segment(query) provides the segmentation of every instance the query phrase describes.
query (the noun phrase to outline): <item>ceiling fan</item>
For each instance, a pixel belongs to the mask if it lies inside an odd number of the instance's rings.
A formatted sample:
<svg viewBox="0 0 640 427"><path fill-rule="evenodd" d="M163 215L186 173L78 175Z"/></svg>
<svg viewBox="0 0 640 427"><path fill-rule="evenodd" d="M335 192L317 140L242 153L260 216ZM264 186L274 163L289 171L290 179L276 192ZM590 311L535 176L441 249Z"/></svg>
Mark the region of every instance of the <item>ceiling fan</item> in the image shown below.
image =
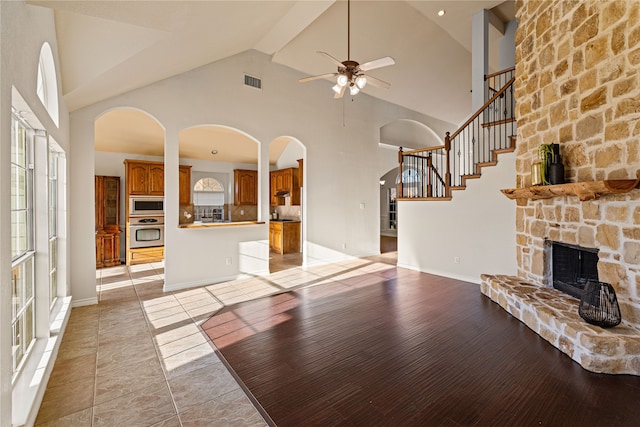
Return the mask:
<svg viewBox="0 0 640 427"><path fill-rule="evenodd" d="M347 0L347 18L348 22L347 35L347 60L341 62L326 52L318 52L326 57L338 67L336 72L303 78L298 81L302 83L317 79L329 77L337 77L336 82L332 89L335 93L334 98L341 98L344 94L348 86L351 95L355 95L369 83L376 87L387 89L390 87L390 83L381 80L365 74L365 72L375 69L395 64L394 59L388 56L361 64L350 59L350 0Z"/></svg>

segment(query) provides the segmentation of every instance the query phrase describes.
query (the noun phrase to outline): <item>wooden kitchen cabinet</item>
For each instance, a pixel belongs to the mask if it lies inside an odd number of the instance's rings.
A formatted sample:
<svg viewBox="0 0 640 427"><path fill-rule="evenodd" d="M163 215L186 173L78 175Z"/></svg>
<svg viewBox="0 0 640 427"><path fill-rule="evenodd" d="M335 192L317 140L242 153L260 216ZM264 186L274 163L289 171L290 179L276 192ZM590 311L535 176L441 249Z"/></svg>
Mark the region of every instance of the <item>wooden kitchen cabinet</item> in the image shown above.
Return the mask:
<svg viewBox="0 0 640 427"><path fill-rule="evenodd" d="M95 176L95 217L96 259L96 268L100 268L120 265L120 178L111 176Z"/></svg>
<svg viewBox="0 0 640 427"><path fill-rule="evenodd" d="M270 221L269 226L269 235L270 249L278 253L283 254L300 252L300 227L301 223L298 221Z"/></svg>
<svg viewBox="0 0 640 427"><path fill-rule="evenodd" d="M276 189L277 185L276 181L277 177L277 171L273 171L275 172L270 172L270 201L271 206L277 206L278 204L278 198L276 195Z"/></svg>
<svg viewBox="0 0 640 427"><path fill-rule="evenodd" d="M129 249L127 259L127 265L133 265L145 263L158 262L162 261L164 258L164 246L159 246L157 247L141 248Z"/></svg>
<svg viewBox="0 0 640 427"><path fill-rule="evenodd" d="M155 162L135 160L128 159L124 161L125 165L125 178L127 189L127 195L143 195L164 196L164 164L161 162Z"/></svg>
<svg viewBox="0 0 640 427"><path fill-rule="evenodd" d="M134 195L164 196L164 163L160 162L156 162L133 160L126 159L125 162L125 179L127 187L127 196ZM179 204L191 204L191 166L182 164L179 168Z"/></svg>
<svg viewBox="0 0 640 427"><path fill-rule="evenodd" d="M257 171L253 170L246 170L236 169L234 172L234 205L238 206L245 205L257 205L258 179Z"/></svg>
<svg viewBox="0 0 640 427"><path fill-rule="evenodd" d="M272 206L285 205L286 200L285 197L278 197L276 193L283 192L288 192L289 194L292 206L300 205L300 189L298 168L288 168L270 172L270 196Z"/></svg>
<svg viewBox="0 0 640 427"><path fill-rule="evenodd" d="M149 164L149 195L158 196L164 196L164 163L158 164Z"/></svg>
<svg viewBox="0 0 640 427"><path fill-rule="evenodd" d="M179 205L186 205L191 204L191 166L187 166L181 165L179 168Z"/></svg>

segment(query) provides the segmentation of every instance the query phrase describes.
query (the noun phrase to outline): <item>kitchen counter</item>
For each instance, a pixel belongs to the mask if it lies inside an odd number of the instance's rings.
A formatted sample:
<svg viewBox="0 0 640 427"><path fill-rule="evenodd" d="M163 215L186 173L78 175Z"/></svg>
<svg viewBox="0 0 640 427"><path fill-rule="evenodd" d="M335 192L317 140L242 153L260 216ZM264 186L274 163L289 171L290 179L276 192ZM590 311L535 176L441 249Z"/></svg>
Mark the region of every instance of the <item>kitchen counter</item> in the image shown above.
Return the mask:
<svg viewBox="0 0 640 427"><path fill-rule="evenodd" d="M227 227L235 226L254 225L265 224L265 221L238 221L234 222L215 222L199 223L195 223L179 224L177 228L204 228Z"/></svg>
<svg viewBox="0 0 640 427"><path fill-rule="evenodd" d="M270 222L289 222L300 223L301 221L302 220L294 219L288 219L284 218L286 219L270 219Z"/></svg>
<svg viewBox="0 0 640 427"><path fill-rule="evenodd" d="M301 220L274 219L269 221L269 245L271 250L281 254L300 252L300 236Z"/></svg>

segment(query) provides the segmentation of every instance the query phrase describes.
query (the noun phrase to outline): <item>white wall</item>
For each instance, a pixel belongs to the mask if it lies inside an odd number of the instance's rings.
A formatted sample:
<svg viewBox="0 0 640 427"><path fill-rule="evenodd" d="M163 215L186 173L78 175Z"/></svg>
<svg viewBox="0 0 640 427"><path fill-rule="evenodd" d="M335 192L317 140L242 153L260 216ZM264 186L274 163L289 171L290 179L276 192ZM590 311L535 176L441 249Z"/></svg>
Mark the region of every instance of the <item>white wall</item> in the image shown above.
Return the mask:
<svg viewBox="0 0 640 427"><path fill-rule="evenodd" d="M517 28L517 22L515 19L505 24L505 32L503 37L499 41L499 48L500 54L499 58L500 70L504 70L511 67L515 66L515 35Z"/></svg>
<svg viewBox="0 0 640 427"><path fill-rule="evenodd" d="M72 164L73 180L93 183L93 139L95 118L108 109L126 107L138 108L154 116L165 130L165 195L167 208L165 222L165 287L171 289L225 280L240 274L258 274L268 271L268 230L266 224L242 227L207 229L178 229L178 134L183 128L208 124L228 126L242 131L259 141L259 219L266 220L269 212L268 143L278 137L287 136L298 139L306 148L304 221L307 228L306 262L329 262L352 256L364 256L379 253L379 128L402 117L427 123L433 119L362 94L338 100L333 99L329 82L317 81L302 85L296 81L303 75L293 70L271 63L269 56L253 51L249 51L73 112L72 142L85 156ZM83 204L74 206L81 241L72 248L75 264L93 265L93 204L88 198ZM263 78L263 91L243 87L243 73ZM85 277L86 291L90 293L94 280L94 271L77 269ZM93 189L86 188L87 194L93 194Z"/></svg>
<svg viewBox="0 0 640 427"><path fill-rule="evenodd" d="M276 162L275 170L290 168L296 168L299 166L298 159L304 159L304 147L299 143L295 141L290 141L285 148Z"/></svg>
<svg viewBox="0 0 640 427"><path fill-rule="evenodd" d="M497 166L482 168L482 178L467 181L467 189L460 191L454 191L452 201L400 201L398 208L399 213L398 230L398 265L403 267L480 284L480 275L484 273L516 275L515 228L515 202L506 198L499 190L512 187L515 182L515 153L501 154ZM455 262L455 257L459 257L459 263Z"/></svg>

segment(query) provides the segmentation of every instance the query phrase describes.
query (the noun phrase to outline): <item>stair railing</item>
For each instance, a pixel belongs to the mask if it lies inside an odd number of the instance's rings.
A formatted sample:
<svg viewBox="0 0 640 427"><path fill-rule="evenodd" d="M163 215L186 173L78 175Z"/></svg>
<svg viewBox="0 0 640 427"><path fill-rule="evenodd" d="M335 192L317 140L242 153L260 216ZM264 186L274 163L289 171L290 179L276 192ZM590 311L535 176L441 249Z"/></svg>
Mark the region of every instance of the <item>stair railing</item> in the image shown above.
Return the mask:
<svg viewBox="0 0 640 427"><path fill-rule="evenodd" d="M478 177L481 165L494 164L493 151L510 148L516 129L514 114L515 105L513 90L515 67L486 76L484 81L491 96L488 101L457 130L452 134L447 132L443 145L404 152L401 147L399 153L400 179L398 185L399 198L447 200L451 198L451 189L464 188L464 178ZM493 89L499 84L499 89Z"/></svg>

